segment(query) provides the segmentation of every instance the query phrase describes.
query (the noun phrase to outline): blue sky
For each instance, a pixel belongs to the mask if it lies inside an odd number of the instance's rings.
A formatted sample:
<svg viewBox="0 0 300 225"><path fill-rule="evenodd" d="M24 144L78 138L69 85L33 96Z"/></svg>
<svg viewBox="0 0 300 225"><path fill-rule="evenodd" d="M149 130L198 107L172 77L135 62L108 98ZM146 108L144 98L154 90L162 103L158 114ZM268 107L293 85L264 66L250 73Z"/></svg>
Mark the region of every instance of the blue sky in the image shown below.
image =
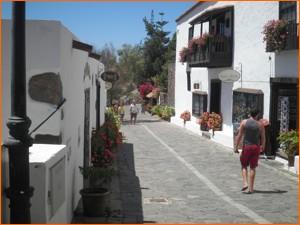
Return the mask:
<svg viewBox="0 0 300 225"><path fill-rule="evenodd" d="M133 45L138 44L146 37L146 33L143 18L146 17L150 22L151 10L154 10L154 21L161 20L160 12L164 13L163 19L169 22L164 28L172 34L176 31L176 19L197 2L195 1L188 1L184 2L26 2L26 19L58 20L81 40L82 42L96 46L97 49L101 49L106 43L112 43L118 50L124 43ZM2 6L2 19L11 19L11 2L1 2Z"/></svg>

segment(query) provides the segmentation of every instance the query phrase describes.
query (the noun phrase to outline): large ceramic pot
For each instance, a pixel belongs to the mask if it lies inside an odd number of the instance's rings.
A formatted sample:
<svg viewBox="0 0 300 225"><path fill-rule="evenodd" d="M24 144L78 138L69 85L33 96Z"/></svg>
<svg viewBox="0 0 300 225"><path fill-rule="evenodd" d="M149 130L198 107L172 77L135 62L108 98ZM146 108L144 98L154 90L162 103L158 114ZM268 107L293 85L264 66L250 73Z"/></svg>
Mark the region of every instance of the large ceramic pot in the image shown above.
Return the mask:
<svg viewBox="0 0 300 225"><path fill-rule="evenodd" d="M93 217L104 216L107 204L107 199L110 193L107 189L103 188L92 189L88 188L80 189L80 193L82 197L83 210L85 215L88 216Z"/></svg>

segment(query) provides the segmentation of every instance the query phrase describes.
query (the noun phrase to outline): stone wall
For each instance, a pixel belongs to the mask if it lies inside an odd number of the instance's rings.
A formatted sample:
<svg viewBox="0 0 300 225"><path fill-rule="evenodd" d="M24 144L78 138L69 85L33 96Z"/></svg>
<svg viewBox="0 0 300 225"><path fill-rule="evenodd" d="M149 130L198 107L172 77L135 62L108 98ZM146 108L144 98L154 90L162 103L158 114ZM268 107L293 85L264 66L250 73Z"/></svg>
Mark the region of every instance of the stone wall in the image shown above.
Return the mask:
<svg viewBox="0 0 300 225"><path fill-rule="evenodd" d="M168 86L167 101L167 105L173 107L175 107L175 63L170 63L168 66Z"/></svg>

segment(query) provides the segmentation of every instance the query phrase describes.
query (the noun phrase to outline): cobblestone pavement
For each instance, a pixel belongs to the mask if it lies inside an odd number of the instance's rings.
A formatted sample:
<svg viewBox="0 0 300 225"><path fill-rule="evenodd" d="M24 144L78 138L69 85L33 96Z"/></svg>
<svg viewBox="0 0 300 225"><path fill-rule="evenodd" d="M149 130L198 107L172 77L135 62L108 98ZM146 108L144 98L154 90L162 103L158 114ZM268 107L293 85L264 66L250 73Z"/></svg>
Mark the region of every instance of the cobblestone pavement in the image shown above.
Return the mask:
<svg viewBox="0 0 300 225"><path fill-rule="evenodd" d="M261 223L265 224L272 223L285 223L298 224L298 176L287 173L282 170L282 164L274 160L260 160L254 187L255 194L247 194L241 191L242 179L238 154L233 153L231 149L215 143L196 134L190 132L185 129L159 119L146 113L138 115L138 121L136 125L130 125L128 111L121 129L125 138L122 148L117 151L117 164L115 165L119 172L119 176L112 182L111 201L110 210L106 218L97 218L75 217L73 223L193 223L201 224L208 223Z"/></svg>

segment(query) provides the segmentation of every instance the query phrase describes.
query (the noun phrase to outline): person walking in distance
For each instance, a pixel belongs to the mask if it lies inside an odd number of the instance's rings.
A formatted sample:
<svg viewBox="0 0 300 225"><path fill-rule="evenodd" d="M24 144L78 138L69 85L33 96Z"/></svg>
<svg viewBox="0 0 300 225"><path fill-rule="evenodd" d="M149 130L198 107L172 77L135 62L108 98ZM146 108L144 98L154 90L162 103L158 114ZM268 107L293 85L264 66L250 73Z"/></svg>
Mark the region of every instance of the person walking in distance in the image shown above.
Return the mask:
<svg viewBox="0 0 300 225"><path fill-rule="evenodd" d="M131 106L130 104L130 108L131 120L130 121L132 126L132 119L134 119L134 125L135 125L138 112L139 111L137 105L136 106L136 102L137 101L133 100Z"/></svg>
<svg viewBox="0 0 300 225"><path fill-rule="evenodd" d="M119 113L121 123L123 123L125 112L122 102L120 102L118 110L118 115Z"/></svg>
<svg viewBox="0 0 300 225"><path fill-rule="evenodd" d="M243 144L243 148L240 157L240 161L242 168L242 174L244 183L241 191L244 191L248 189L248 173L247 168L250 164L250 177L249 194L253 193L254 182L256 173L256 168L258 165L259 156L261 151L263 152L265 147L265 132L263 123L258 121L259 109L253 108L250 113L251 117L248 119L243 120L239 128L239 132L237 138L234 148L234 152L238 154L238 146L244 134Z"/></svg>

